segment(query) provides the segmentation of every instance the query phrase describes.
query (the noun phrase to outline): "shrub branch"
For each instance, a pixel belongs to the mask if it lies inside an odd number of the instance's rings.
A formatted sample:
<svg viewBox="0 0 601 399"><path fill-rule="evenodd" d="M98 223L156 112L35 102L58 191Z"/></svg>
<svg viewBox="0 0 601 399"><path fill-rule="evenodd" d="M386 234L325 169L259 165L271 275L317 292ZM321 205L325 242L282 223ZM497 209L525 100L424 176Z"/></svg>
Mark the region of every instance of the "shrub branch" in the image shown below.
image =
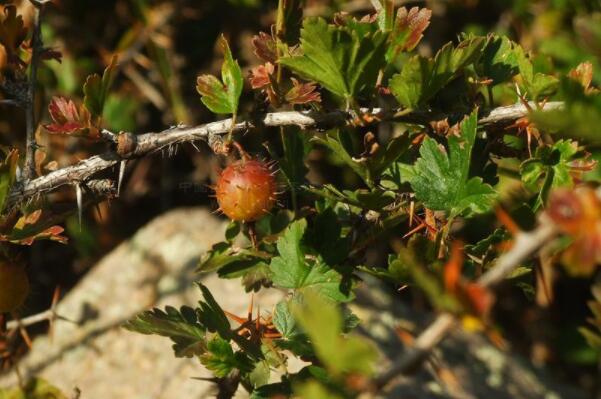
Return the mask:
<svg viewBox="0 0 601 399"><path fill-rule="evenodd" d="M513 245L511 249L498 258L493 267L481 276L477 281L483 287L489 288L500 283L525 260L533 254L558 233L557 227L543 214L537 228L529 232L519 232L514 238ZM431 350L444 339L456 323L456 317L449 313L442 313L436 317L432 323L415 339L414 345L400 355L387 370L375 379L374 384L376 388L380 389L384 387L398 375L407 374L416 369L422 361L426 359Z"/></svg>
<svg viewBox="0 0 601 399"><path fill-rule="evenodd" d="M14 205L66 185L75 185L84 183L97 173L113 167L123 160L142 157L182 143L193 143L197 141L208 141L219 140L221 135L231 132L242 132L261 127L299 126L303 129L315 128L323 129L354 124L353 116L347 112L339 110L325 113L310 111L292 111L268 113L251 120L241 121L232 126L233 122L231 118L192 127L178 126L156 133L147 133L135 136L134 144L125 152L114 150L85 159L74 165L59 169L41 177L25 180L14 188L8 200L8 205ZM485 127L504 126L528 114L528 110L522 103L510 106L496 108L484 113L478 123ZM425 124L434 120L441 119L445 116L427 112L415 112L398 117L394 116L400 110L376 108L371 109L361 108L361 113L371 116L375 121L392 120ZM102 134L108 141L118 141L118 135L106 130ZM546 104L544 110L550 110L562 107L562 102L551 102Z"/></svg>

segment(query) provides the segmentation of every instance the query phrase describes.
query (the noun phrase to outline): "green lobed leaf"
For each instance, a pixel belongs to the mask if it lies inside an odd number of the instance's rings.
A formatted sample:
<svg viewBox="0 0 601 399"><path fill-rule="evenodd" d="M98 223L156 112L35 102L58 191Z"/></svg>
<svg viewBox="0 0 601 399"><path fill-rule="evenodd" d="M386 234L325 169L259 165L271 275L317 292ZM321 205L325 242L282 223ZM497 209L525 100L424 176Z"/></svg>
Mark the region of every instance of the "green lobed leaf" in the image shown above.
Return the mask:
<svg viewBox="0 0 601 399"><path fill-rule="evenodd" d="M309 357L315 355L306 335L302 330L296 319L291 312L293 306L302 304L302 296L296 295L289 300L284 300L278 303L274 312L273 323L276 328L282 335L281 339L276 340L276 345L281 348L290 351L298 356Z"/></svg>
<svg viewBox="0 0 601 399"><path fill-rule="evenodd" d="M102 76L95 74L88 76L83 88L84 96L84 105L93 117L101 117L103 112L104 106L109 94L109 90L116 75L117 71L117 61L118 57L115 54L111 59L111 61L104 71Z"/></svg>
<svg viewBox="0 0 601 399"><path fill-rule="evenodd" d="M368 186L372 187L374 184L367 166L366 162L360 162L352 156L351 149L352 145L346 131L338 130L334 136L327 135L324 138L318 137L313 138L312 141L322 145L330 149L339 160L343 162L355 172Z"/></svg>
<svg viewBox="0 0 601 399"><path fill-rule="evenodd" d="M297 56L288 56L280 58L279 62L303 78L315 81L340 98L348 101L366 90L373 90L379 70L383 65L386 44L387 34L379 31L362 35L358 30L347 27L330 25L323 18L305 18L301 32L301 48L304 54Z"/></svg>
<svg viewBox="0 0 601 399"><path fill-rule="evenodd" d="M523 162L520 166L520 172L522 180L527 187L538 194L535 208L538 208L546 202L549 192L552 188L563 187L569 187L574 183L571 174L571 162L574 161L579 153L579 148L577 143L569 140L559 140L551 146L546 146L538 147L535 156Z"/></svg>
<svg viewBox="0 0 601 399"><path fill-rule="evenodd" d="M237 114L239 102L244 83L241 69L236 61L234 60L228 43L224 36L221 36L220 43L224 53L224 60L221 70L221 81L213 75L202 75L197 78L197 90L201 96L201 100L206 107L213 112L219 114Z"/></svg>
<svg viewBox="0 0 601 399"><path fill-rule="evenodd" d="M284 130L282 138L283 153L281 157L270 150L271 157L276 161L286 179L288 184L292 189L296 189L304 182L308 169L304 162L311 149L312 145L307 135L298 128L291 127Z"/></svg>
<svg viewBox="0 0 601 399"><path fill-rule="evenodd" d="M396 197L393 191L385 191L377 189L370 190L360 189L353 191L347 190L341 191L329 183L320 187L306 186L305 189L310 192L332 201L335 203L342 203L350 205L354 207L378 211L394 202Z"/></svg>
<svg viewBox="0 0 601 399"><path fill-rule="evenodd" d="M224 268L227 268L225 272L219 273L224 275L250 268L268 259L268 255L255 250L237 248L233 248L229 242L222 242L214 244L210 250L201 257L197 271L204 273L220 271ZM239 277L237 275L232 277Z"/></svg>
<svg viewBox="0 0 601 399"><path fill-rule="evenodd" d="M505 36L491 36L483 51L482 55L476 65L476 70L482 78L492 79L492 85L495 85L506 82L515 75L519 73L519 68L518 61L519 55L517 51L518 45Z"/></svg>
<svg viewBox="0 0 601 399"><path fill-rule="evenodd" d="M131 331L147 335L158 335L170 338L174 343L173 348L177 357L190 357L204 353L206 349L205 329L198 319L195 310L184 305L180 310L167 306L164 311L156 308L152 310L143 312L139 314L134 318L127 321L123 327Z"/></svg>
<svg viewBox="0 0 601 399"><path fill-rule="evenodd" d="M293 303L298 303L298 299L293 299L289 301L282 301L277 304L274 312L273 323L276 328L282 335L282 339L294 339L304 334L296 320L291 313L290 304Z"/></svg>
<svg viewBox="0 0 601 399"><path fill-rule="evenodd" d="M342 227L336 214L332 208L328 207L327 209L323 210L315 217L313 226L310 228L307 240L311 245L327 264L334 265L341 263L349 254L351 247L351 235L341 236L342 231Z"/></svg>
<svg viewBox="0 0 601 399"><path fill-rule="evenodd" d="M439 211L445 211L452 217L459 215L467 216L488 211L492 205L496 192L490 185L483 183L480 177L469 178L469 172L472 149L474 145L477 131L477 109L470 116L465 118L461 125L461 137L451 136L448 140L448 153L441 148L434 139L427 137L420 148L420 158L411 166L403 166L402 171L414 190L417 199L423 203L428 209Z"/></svg>
<svg viewBox="0 0 601 399"><path fill-rule="evenodd" d="M221 378L227 377L234 369L238 369L242 373L250 373L254 367L252 360L240 351L235 352L229 342L217 336L207 343L207 352L200 356L200 361L205 367L213 372L216 377Z"/></svg>
<svg viewBox="0 0 601 399"><path fill-rule="evenodd" d="M524 50L518 46L516 50L517 63L525 91L529 98L535 101L553 94L557 91L558 87L559 81L556 77L535 72L534 67L531 61Z"/></svg>
<svg viewBox="0 0 601 399"><path fill-rule="evenodd" d="M197 309L197 314L198 320L209 332L217 332L223 339L231 339L233 334L230 328L230 325L227 317L206 286L205 286L200 283L197 284L202 294L204 301L201 300Z"/></svg>
<svg viewBox="0 0 601 399"><path fill-rule="evenodd" d="M314 260L307 259L301 244L307 225L305 218L294 222L289 226L283 236L279 238L277 245L279 256L273 258L270 265L274 285L283 288L294 289L300 292L313 291L323 296L336 301L350 301L353 297L352 292L343 292L341 288L342 276L336 271L318 259Z"/></svg>
<svg viewBox="0 0 601 399"><path fill-rule="evenodd" d="M456 77L465 68L476 61L480 56L486 42L486 37L473 37L463 41L455 47L450 42L441 48L432 60L419 56L412 57L404 64L400 73L394 75L390 82L390 88L393 94L400 103L407 108L414 108L429 101L434 95Z"/></svg>

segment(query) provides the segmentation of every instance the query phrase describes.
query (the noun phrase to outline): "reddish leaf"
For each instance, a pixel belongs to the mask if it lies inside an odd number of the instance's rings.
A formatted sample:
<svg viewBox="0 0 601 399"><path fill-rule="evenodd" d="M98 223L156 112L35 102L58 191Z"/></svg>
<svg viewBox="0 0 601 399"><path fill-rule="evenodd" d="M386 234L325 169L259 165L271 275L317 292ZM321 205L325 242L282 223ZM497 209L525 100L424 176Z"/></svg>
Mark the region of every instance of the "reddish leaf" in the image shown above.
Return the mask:
<svg viewBox="0 0 601 399"><path fill-rule="evenodd" d="M75 122L79 121L79 113L77 108L74 102L63 97L54 97L50 103L48 109L51 117L55 123L60 124L65 124L71 122Z"/></svg>
<svg viewBox="0 0 601 399"><path fill-rule="evenodd" d="M594 190L588 187L580 187L575 190L557 190L550 197L547 213L559 229L573 238L573 244L565 250L561 259L563 264L571 275L578 276L589 276L593 274L601 262L601 204Z"/></svg>
<svg viewBox="0 0 601 399"><path fill-rule="evenodd" d="M264 65L260 65L252 69L251 73L250 82L253 89L258 89L263 88L271 84L271 80L270 76L273 75L275 69L273 64L268 62Z"/></svg>
<svg viewBox="0 0 601 399"><path fill-rule="evenodd" d="M429 26L432 13L431 10L424 8L420 9L416 7L411 8L408 12L405 6L399 9L395 28L395 32L399 31L408 33L403 49L407 51L410 51L414 49L422 38L424 30Z"/></svg>
<svg viewBox="0 0 601 399"><path fill-rule="evenodd" d="M354 16L347 12L342 11L335 14L333 18L334 24L340 26L346 26L350 24L364 23L368 23L370 24L376 22L378 18L378 14L367 14L363 16L358 20Z"/></svg>
<svg viewBox="0 0 601 399"><path fill-rule="evenodd" d="M561 230L566 233L575 236L589 232L588 227L596 224L601 221L601 202L596 195L595 191L587 187L581 187L575 190L563 189L555 190L550 197L547 212L550 217Z"/></svg>
<svg viewBox="0 0 601 399"><path fill-rule="evenodd" d="M53 121L54 122L43 126L50 134L64 134L90 138L95 139L99 138L99 131L91 126L89 112L83 107L79 110L73 101L62 97L54 97L47 108Z"/></svg>
<svg viewBox="0 0 601 399"><path fill-rule="evenodd" d="M315 82L304 83L300 83L295 78L291 78L293 84L293 88L289 90L285 97L286 101L291 104L305 104L313 102L321 102L321 95L317 90Z"/></svg>
<svg viewBox="0 0 601 399"><path fill-rule="evenodd" d="M16 223L9 234L4 235L0 235L0 240L22 245L31 245L34 241L46 239L62 243L66 243L68 239L60 234L65 230L60 226L55 225L48 227L48 222L42 219L42 210L37 210L29 214L22 216Z"/></svg>
<svg viewBox="0 0 601 399"><path fill-rule="evenodd" d="M591 85L593 77L593 67L591 62L585 62L580 64L569 72L568 76L582 85L586 93L591 93L594 89L591 88Z"/></svg>
<svg viewBox="0 0 601 399"><path fill-rule="evenodd" d="M260 31L259 35L255 35L252 39L253 53L260 59L266 62L274 64L277 62L277 54L276 43L272 36Z"/></svg>
<svg viewBox="0 0 601 399"><path fill-rule="evenodd" d="M390 37L390 42L389 49L386 55L388 62L393 62L401 51L412 51L417 45L423 36L423 32L430 25L431 10L423 8L414 7L407 11L406 7L401 7L398 11L393 30Z"/></svg>

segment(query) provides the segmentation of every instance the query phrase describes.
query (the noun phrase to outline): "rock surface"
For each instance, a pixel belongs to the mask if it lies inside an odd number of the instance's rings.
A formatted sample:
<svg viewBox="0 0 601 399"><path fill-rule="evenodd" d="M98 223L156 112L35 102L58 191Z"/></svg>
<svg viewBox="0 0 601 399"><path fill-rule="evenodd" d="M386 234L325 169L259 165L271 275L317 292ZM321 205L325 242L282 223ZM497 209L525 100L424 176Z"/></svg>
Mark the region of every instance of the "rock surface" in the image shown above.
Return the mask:
<svg viewBox="0 0 601 399"><path fill-rule="evenodd" d="M214 384L190 378L211 376L195 359L179 359L174 357L169 340L161 337L139 335L119 328L123 322L138 313L151 307L194 305L201 296L193 283L199 277L194 272L200 256L215 243L223 239L225 223L205 209L191 208L171 211L155 219L101 260L69 294L58 304L57 313L71 320L78 321L79 325L60 321L56 322L53 339L39 337L34 341L33 350L20 362L20 370L25 377L36 376L46 379L68 394L77 386L85 399L108 398L202 398L211 396ZM238 280L221 280L214 273L202 280L217 296L223 308L237 314L245 314L250 300ZM254 298L266 310L280 299L281 293L276 290L265 290ZM13 373L0 377L0 386L14 385L17 377Z"/></svg>

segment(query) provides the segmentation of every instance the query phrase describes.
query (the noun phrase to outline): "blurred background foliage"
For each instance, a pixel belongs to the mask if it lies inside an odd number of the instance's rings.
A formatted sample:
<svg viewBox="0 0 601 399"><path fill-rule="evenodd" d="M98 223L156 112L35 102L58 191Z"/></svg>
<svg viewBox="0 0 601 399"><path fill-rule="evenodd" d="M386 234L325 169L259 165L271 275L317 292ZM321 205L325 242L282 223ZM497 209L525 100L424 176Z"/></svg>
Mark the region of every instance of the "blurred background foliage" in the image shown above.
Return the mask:
<svg viewBox="0 0 601 399"><path fill-rule="evenodd" d="M179 123L194 124L208 122L214 117L201 103L195 88L196 76L201 73L218 74L222 58L216 42L220 34L225 34L246 75L260 61L252 54L251 37L261 31L268 31L275 20L277 0L181 0L161 1L139 0L57 0L45 15L43 27L45 44L63 53L62 63L46 62L39 73L38 115L47 122L47 104L52 95L61 95L81 100L83 81L88 74L102 71L114 53L119 53L119 73L104 111L105 124L110 130L141 133L160 130ZM213 205L208 185L214 182L220 163L206 146L181 146L175 155L160 154L131 162L119 201L104 202L85 211L81 230L72 206L75 194L68 188L51 196L52 205L69 215L66 226L71 242L67 247L42 241L29 248L29 269L34 288L26 310L30 314L47 308L55 285L71 288L100 257L155 216L175 206ZM594 84L601 84L600 62L601 43L594 39L601 37L601 2L592 0L434 0L396 2L408 6L428 7L433 10L432 22L417 51L430 56L447 41L455 40L462 31L482 35L492 32L506 35L535 54L534 63L536 71L562 76L581 62L590 61L594 67ZM552 310L552 322L556 329L543 331L536 326L540 316L535 305L523 293L501 294L497 312L506 336L517 349L529 354L541 337L559 343L560 353L540 357L554 368L561 378L592 390L597 383L596 355L575 332L589 314L584 304L590 296L590 281L561 278ZM38 159L39 174L65 166L105 149L104 144L90 144L74 138L52 137L38 131L43 154ZM343 182L349 188L360 183L353 174L334 166L329 156L315 149L309 157L309 180L316 182ZM21 109L3 104L0 108L0 145L24 148L25 119ZM306 0L306 14L329 16L340 10L360 15L372 11L369 0ZM261 111L249 89L243 95L241 109L243 114ZM500 88L495 98L501 106L517 101L514 91ZM27 26L32 22L32 10L28 1L16 2ZM266 154L255 134L250 150ZM274 137L278 132L265 131L253 133ZM599 148L591 147L594 157L601 159ZM0 50L0 64L5 56Z"/></svg>

